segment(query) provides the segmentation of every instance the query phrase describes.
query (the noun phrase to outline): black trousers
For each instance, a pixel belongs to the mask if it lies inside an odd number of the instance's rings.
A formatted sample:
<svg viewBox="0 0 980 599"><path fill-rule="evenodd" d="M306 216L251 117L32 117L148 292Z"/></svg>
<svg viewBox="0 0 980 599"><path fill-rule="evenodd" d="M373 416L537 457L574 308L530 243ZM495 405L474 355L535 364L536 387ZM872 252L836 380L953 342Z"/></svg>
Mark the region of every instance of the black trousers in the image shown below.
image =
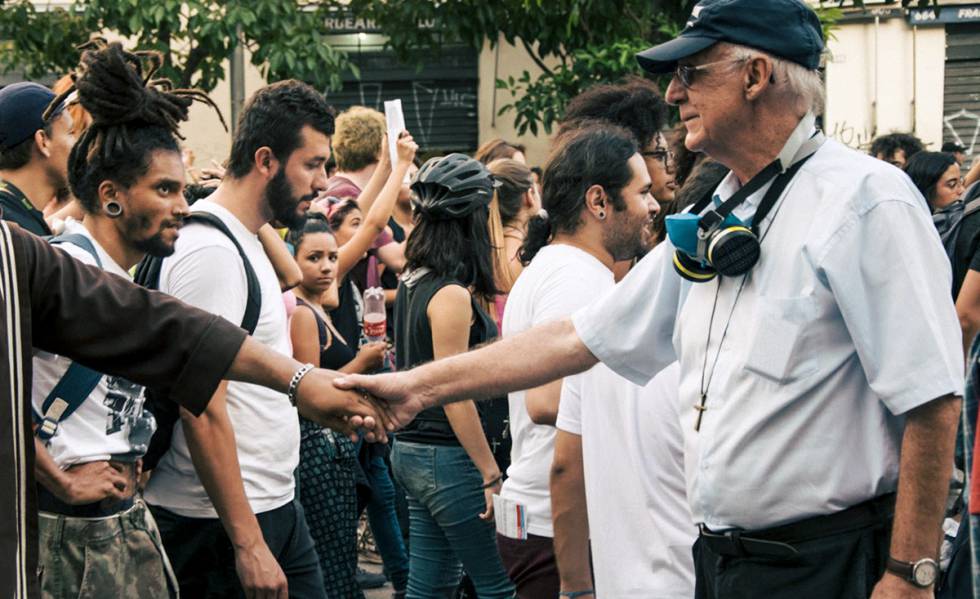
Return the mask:
<svg viewBox="0 0 980 599"><path fill-rule="evenodd" d="M695 599L867 599L883 573L889 549L891 520L868 525L863 528L789 544L797 550L798 556L786 559L776 559L753 556L732 557L713 553L702 539L698 539L693 548L696 573Z"/></svg>
<svg viewBox="0 0 980 599"><path fill-rule="evenodd" d="M164 545L179 583L181 596L198 599L238 599L244 596L235 567L234 549L219 519L186 518L159 507L149 506L158 525ZM290 598L302 599L326 599L318 557L300 503L295 499L282 507L256 515L263 536L270 550L279 563L287 579Z"/></svg>

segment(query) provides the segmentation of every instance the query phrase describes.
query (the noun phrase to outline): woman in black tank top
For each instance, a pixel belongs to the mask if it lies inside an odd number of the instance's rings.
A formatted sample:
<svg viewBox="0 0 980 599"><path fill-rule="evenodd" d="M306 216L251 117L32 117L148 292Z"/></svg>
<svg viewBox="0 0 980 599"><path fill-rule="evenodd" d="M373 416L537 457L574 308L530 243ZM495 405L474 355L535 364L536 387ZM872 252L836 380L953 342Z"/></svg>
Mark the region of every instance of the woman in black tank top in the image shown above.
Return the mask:
<svg viewBox="0 0 980 599"><path fill-rule="evenodd" d="M410 566L407 599L451 596L464 567L480 599L511 599L515 590L503 567L494 540L492 495L499 491L502 477L486 438L484 418L472 400L423 411L397 435L392 458L393 471L406 490L410 517ZM413 184L416 225L408 239L406 249L407 268L398 291L395 307L396 365L401 369L461 352L497 336L496 324L486 309L495 294L487 207L493 196L493 181L485 166L459 153L427 161Z"/></svg>
<svg viewBox="0 0 980 599"><path fill-rule="evenodd" d="M301 432L300 463L298 470L299 496L319 556L325 589L330 597L364 598L356 580L357 560L356 450L349 438L300 417ZM367 372L381 365L385 348L383 343L368 344L357 353L334 326L323 304L337 305L336 267L338 248L324 216L311 213L302 229L290 232L290 239L296 250L296 260L303 274L302 283L292 291L297 299L297 307L290 321L290 331L294 357L298 360L319 367L347 372Z"/></svg>

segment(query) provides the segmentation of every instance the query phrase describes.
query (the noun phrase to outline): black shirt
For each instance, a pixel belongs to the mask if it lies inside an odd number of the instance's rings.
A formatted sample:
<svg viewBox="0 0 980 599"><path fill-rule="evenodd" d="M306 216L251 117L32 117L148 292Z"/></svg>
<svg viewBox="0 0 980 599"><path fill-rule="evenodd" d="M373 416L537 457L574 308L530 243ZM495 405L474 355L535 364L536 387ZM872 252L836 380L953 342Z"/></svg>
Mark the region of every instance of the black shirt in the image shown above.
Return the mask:
<svg viewBox="0 0 980 599"><path fill-rule="evenodd" d="M953 294L954 300L958 295L968 270L980 271L980 211L965 216L960 224L955 244L952 262L953 278Z"/></svg>
<svg viewBox="0 0 980 599"><path fill-rule="evenodd" d="M332 321L337 330L352 348L359 346L362 326L358 313L358 296L359 291L355 285L349 272L339 284L339 306L330 312Z"/></svg>
<svg viewBox="0 0 980 599"><path fill-rule="evenodd" d="M403 282L399 287L394 309L395 317L395 353L397 370L404 370L433 360L432 334L427 312L428 304L437 292L448 285L465 285L455 280L430 273L423 275L409 287ZM459 445L443 408L435 407L424 410L396 436L400 440L437 445ZM474 316L470 329L468 347L474 347L497 336L497 327L494 321L478 304L474 299L470 299ZM477 402L481 420L485 427L484 402Z"/></svg>
<svg viewBox="0 0 980 599"><path fill-rule="evenodd" d="M0 208L2 212L1 219L8 221L15 222L23 229L40 236L53 235L51 231L43 217L43 213L35 208L21 190L8 181L0 180Z"/></svg>

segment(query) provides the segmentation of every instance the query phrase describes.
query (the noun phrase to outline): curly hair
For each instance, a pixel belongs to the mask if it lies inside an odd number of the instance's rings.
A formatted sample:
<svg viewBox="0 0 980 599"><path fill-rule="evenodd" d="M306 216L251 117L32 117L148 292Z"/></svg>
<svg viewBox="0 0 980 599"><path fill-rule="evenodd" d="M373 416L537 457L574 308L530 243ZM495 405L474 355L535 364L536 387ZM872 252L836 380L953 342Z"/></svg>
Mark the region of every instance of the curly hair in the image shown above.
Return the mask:
<svg viewBox="0 0 980 599"><path fill-rule="evenodd" d="M621 84L606 84L593 86L572 99L567 106L560 130L559 135L577 127L582 120L603 120L627 129L642 147L648 144L666 125L668 118L668 107L656 85L651 81L638 77L630 77Z"/></svg>
<svg viewBox="0 0 980 599"><path fill-rule="evenodd" d="M190 89L173 89L169 79L153 79L153 75L162 64L162 55L152 52L133 53L125 50L120 43L95 42L85 45L77 71L70 75L73 83L53 100L46 111L45 118L73 93L77 93L78 102L91 118L91 122L72 149L68 163L68 178L71 189L86 211L97 214L101 209L97 190L102 181L111 180L128 188L147 172L153 152L159 150L179 152L178 141L180 123L187 120L189 107L196 100L210 105L221 115L216 106L203 91ZM143 60L147 60L151 66L144 71Z"/></svg>
<svg viewBox="0 0 980 599"><path fill-rule="evenodd" d="M339 172L356 172L377 162L386 128L385 116L374 109L362 106L354 106L340 114L336 120L336 130L332 141L333 153Z"/></svg>
<svg viewBox="0 0 980 599"><path fill-rule="evenodd" d="M903 150L907 162L914 155L924 150L924 145L920 139L909 133L896 132L880 136L873 140L869 151L870 155L876 157L881 157L885 160L889 160L897 151Z"/></svg>

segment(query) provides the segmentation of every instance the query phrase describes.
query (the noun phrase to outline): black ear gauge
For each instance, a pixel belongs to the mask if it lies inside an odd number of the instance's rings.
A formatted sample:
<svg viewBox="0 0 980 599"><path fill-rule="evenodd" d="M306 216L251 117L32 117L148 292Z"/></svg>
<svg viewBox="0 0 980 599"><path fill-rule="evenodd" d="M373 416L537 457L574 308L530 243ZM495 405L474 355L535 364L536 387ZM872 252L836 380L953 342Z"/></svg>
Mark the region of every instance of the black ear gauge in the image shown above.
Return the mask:
<svg viewBox="0 0 980 599"><path fill-rule="evenodd" d="M700 262L680 251L675 251L673 260L673 264L676 272L683 278L696 283L707 282L713 279L717 276L717 272L710 266L702 266Z"/></svg>

